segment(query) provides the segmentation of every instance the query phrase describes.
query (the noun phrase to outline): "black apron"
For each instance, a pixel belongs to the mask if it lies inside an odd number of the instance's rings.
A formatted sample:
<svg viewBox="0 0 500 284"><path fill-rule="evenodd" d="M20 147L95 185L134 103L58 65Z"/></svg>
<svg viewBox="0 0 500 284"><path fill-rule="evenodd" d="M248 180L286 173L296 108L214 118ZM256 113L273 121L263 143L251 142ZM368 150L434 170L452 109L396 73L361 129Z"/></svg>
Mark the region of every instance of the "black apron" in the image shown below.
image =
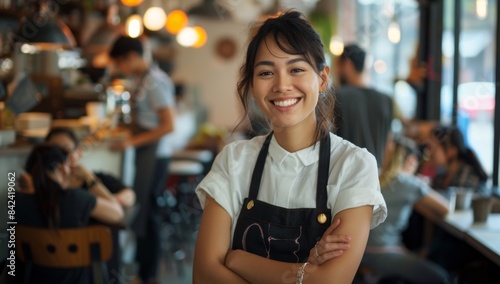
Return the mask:
<svg viewBox="0 0 500 284"><path fill-rule="evenodd" d="M271 133L266 139L259 154L253 173L250 188L249 196L244 200L234 232L232 249L240 249L260 256L279 261L294 263L306 262L310 250L322 236L331 223L331 212L327 207L327 189L330 155L330 135L325 136L320 142L319 160L316 195L316 208L305 208L289 209L262 202L257 199L262 175L270 142L273 134Z"/></svg>

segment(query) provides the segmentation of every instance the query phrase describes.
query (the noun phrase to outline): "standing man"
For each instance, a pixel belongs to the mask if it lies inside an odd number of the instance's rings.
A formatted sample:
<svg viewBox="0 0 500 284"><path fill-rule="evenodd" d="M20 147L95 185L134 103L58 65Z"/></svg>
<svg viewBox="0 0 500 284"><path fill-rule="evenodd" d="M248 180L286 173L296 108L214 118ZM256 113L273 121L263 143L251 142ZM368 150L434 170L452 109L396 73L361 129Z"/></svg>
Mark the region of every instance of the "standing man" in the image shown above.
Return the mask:
<svg viewBox="0 0 500 284"><path fill-rule="evenodd" d="M139 39L121 36L114 43L109 54L117 70L135 80L135 89L131 93L131 105L132 121L130 125L132 135L127 139L112 146L114 150L121 151L128 147L135 147L135 170L134 187L139 205L139 211L136 218L132 224L132 229L136 233L137 245L136 260L139 266L139 271L135 283L157 283L157 270L161 251L160 242L160 230L161 220L157 209L156 198L158 192L164 183L170 158L166 156L160 156L158 149L168 148L168 145L161 145L169 140L161 138L174 130L174 86L169 77L156 66L150 64L143 57L143 45Z"/></svg>
<svg viewBox="0 0 500 284"><path fill-rule="evenodd" d="M345 46L343 54L338 58L337 71L341 86L337 94L341 116L341 122L337 134L338 135L360 147L365 148L375 156L379 168L382 168L382 164L386 146L390 133L393 114L393 103L391 98L387 95L381 93L372 88L368 87L365 83L362 75L365 62L366 52L355 44Z"/></svg>

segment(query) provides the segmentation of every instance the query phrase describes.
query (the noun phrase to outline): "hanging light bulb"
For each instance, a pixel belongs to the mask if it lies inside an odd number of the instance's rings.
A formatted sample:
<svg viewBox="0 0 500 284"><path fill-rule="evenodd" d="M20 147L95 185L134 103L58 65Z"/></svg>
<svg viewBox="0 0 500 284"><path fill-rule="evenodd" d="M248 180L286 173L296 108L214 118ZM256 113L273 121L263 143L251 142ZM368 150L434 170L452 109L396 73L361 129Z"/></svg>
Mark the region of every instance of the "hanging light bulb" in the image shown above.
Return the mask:
<svg viewBox="0 0 500 284"><path fill-rule="evenodd" d="M168 14L166 22L166 28L168 32L174 34L178 34L183 28L187 26L188 22L188 18L186 14L186 13L181 10L173 10Z"/></svg>
<svg viewBox="0 0 500 284"><path fill-rule="evenodd" d="M132 14L126 21L126 31L128 35L129 36L133 38L139 37L143 33L143 29L142 20L141 16L137 14Z"/></svg>
<svg viewBox="0 0 500 284"><path fill-rule="evenodd" d="M476 0L476 12L477 16L481 19L485 19L487 15L488 1L486 0Z"/></svg>
<svg viewBox="0 0 500 284"><path fill-rule="evenodd" d="M144 15L144 26L148 29L152 31L157 31L163 28L167 19L167 16L163 8L155 6L156 7L152 7L148 8Z"/></svg>
<svg viewBox="0 0 500 284"><path fill-rule="evenodd" d="M340 56L343 52L344 48L344 44L343 39L337 36L332 36L330 40L329 48L331 53L336 56Z"/></svg>
<svg viewBox="0 0 500 284"><path fill-rule="evenodd" d="M200 26L196 26L192 28L194 29L194 30L197 34L197 41L191 46L194 48L199 48L205 45L205 44L207 40L207 34L205 30L201 27Z"/></svg>
<svg viewBox="0 0 500 284"><path fill-rule="evenodd" d="M389 25L387 35L389 40L393 43L399 43L399 42L401 38L401 33L399 25L396 19L393 19Z"/></svg>
<svg viewBox="0 0 500 284"><path fill-rule="evenodd" d="M198 35L194 28L190 27L185 27L180 31L176 37L177 42L182 46L186 47L190 47L192 46L196 43L198 39Z"/></svg>
<svg viewBox="0 0 500 284"><path fill-rule="evenodd" d="M131 7L136 6L141 4L144 0L121 0L121 2L123 5Z"/></svg>

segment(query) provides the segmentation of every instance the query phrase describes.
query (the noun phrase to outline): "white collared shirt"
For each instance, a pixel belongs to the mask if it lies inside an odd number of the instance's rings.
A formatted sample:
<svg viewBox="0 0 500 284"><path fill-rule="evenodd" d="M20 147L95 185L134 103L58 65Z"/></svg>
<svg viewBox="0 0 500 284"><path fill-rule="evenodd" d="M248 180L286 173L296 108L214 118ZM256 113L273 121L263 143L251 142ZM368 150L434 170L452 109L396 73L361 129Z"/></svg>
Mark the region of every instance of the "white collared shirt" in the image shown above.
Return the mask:
<svg viewBox="0 0 500 284"><path fill-rule="evenodd" d="M372 228L384 221L387 215L386 205L380 190L377 165L375 158L366 149L362 149L334 134L330 134L331 139L330 164L329 176L327 189L328 197L327 207L331 209L333 217L342 210L368 205L373 205ZM274 136L270 144L261 182L258 199L273 205L288 208L316 208L316 189L319 158L319 142L308 148L292 153L288 152L279 145ZM232 219L231 241L239 214L244 198L248 197L251 178L259 152L266 136L259 136L250 140L236 141L226 146L216 158L211 170L198 186L196 190L200 203L204 206L207 194L226 210Z"/></svg>

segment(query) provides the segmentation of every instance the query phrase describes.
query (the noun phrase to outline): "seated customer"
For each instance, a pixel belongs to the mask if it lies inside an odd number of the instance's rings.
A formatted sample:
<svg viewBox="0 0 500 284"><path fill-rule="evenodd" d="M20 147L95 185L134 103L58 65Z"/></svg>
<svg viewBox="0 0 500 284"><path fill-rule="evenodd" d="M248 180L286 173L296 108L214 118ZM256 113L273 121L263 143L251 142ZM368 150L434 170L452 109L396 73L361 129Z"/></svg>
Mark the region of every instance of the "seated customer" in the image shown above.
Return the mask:
<svg viewBox="0 0 500 284"><path fill-rule="evenodd" d="M485 185L488 178L486 173L473 150L466 147L462 132L457 127L438 127L433 130L433 135L440 144L444 152L446 163L444 170L436 174L432 182L433 188L440 189L446 189L451 186L470 188L474 188L477 192L485 190Z"/></svg>
<svg viewBox="0 0 500 284"><path fill-rule="evenodd" d="M81 156L81 150L79 146L79 142L76 136L72 130L67 128L53 128L46 137L45 141L49 144L57 145L68 151L70 158L70 168L71 172L69 188L81 188L89 190L89 185L99 180L101 186L112 193L117 202L119 202L123 209L128 209L135 204L135 192L126 186L118 179L108 174L102 173L94 173L79 163ZM112 230L113 244L113 254L108 263L108 269L111 283L119 281L118 277L120 270L121 250L119 244L118 230Z"/></svg>
<svg viewBox="0 0 500 284"><path fill-rule="evenodd" d="M88 183L98 179L113 195L118 202L125 208L132 207L135 203L136 196L134 191L130 188L126 186L118 179L111 175L105 173L99 172L94 173L86 168L80 163L81 151L79 140L71 129L67 128L53 128L47 135L45 139L46 143L60 146L68 152L70 156L70 162L71 174L70 187L75 188L87 188Z"/></svg>
<svg viewBox="0 0 500 284"><path fill-rule="evenodd" d="M440 216L448 214L448 203L446 199L419 180L414 174L418 165L417 145L407 138L399 138L391 142L389 149L389 159L385 164L380 177L381 192L386 202L388 209L388 216L384 223L371 230L365 252L360 266L374 270L382 277L394 277L412 283L445 283L444 280L448 278L447 272L438 266L421 258L417 255L407 250L404 246L401 239L401 233L407 226L413 206L422 206Z"/></svg>
<svg viewBox="0 0 500 284"><path fill-rule="evenodd" d="M56 230L60 228L67 228L84 227L88 225L91 218L107 223L117 223L121 221L124 215L121 206L111 194L98 182L92 184L89 190L75 189L70 189L70 160L66 151L59 146L42 144L35 147L28 157L25 168L27 174L31 179L30 183L33 187L30 194L19 192L16 196L16 220L19 225L50 228ZM34 266L31 275L32 282L41 283L91 283L91 268L58 269Z"/></svg>

